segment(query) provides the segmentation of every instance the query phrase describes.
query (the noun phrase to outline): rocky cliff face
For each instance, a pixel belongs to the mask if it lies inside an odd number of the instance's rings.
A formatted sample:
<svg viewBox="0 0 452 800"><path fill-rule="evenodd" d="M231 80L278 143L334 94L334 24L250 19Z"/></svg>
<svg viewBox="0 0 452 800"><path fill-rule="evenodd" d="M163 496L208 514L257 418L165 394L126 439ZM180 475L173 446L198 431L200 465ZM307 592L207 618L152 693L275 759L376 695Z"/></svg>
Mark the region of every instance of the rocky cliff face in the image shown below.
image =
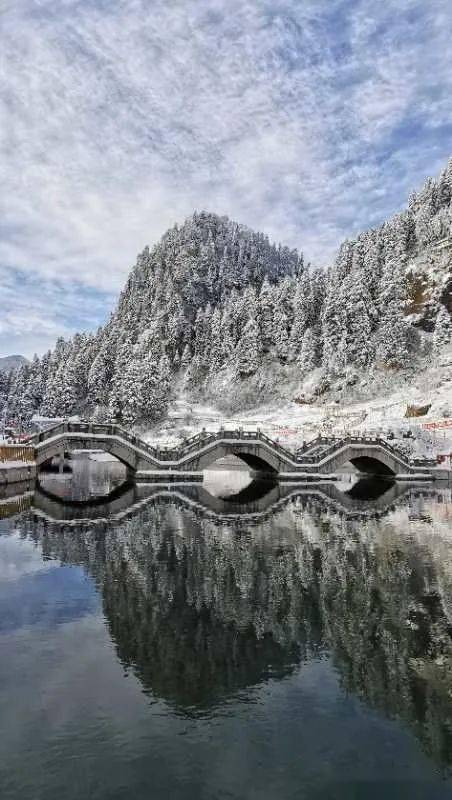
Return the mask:
<svg viewBox="0 0 452 800"><path fill-rule="evenodd" d="M443 305L452 316L452 237L449 235L436 243L425 247L408 262L406 272L408 301L407 302L406 313L411 316L413 324L428 332L434 332L439 306Z"/></svg>

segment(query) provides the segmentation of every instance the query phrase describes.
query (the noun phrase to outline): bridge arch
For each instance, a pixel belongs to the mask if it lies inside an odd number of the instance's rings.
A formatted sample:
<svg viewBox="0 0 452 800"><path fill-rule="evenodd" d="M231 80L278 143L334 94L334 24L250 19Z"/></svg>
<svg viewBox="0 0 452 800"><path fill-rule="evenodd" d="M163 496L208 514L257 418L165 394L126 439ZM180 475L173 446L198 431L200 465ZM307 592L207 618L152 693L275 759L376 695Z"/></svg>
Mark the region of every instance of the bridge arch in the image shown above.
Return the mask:
<svg viewBox="0 0 452 800"><path fill-rule="evenodd" d="M350 462L356 467L358 471L364 474L389 477L402 473L408 472L410 468L397 454L378 443L373 444L346 444L335 451L327 458L319 462L318 467L320 471L323 467L330 472L338 472L344 464Z"/></svg>
<svg viewBox="0 0 452 800"><path fill-rule="evenodd" d="M184 460L187 468L200 470L201 471L209 468L219 460L232 454L243 462L252 470L259 472L264 472L275 474L281 470L281 461L276 452L261 443L220 440L212 443L211 445L199 451L192 457Z"/></svg>
<svg viewBox="0 0 452 800"><path fill-rule="evenodd" d="M126 467L128 471L134 472L141 468L149 469L158 464L157 460L153 459L148 453L141 452L139 445L134 447L117 435L89 435L81 433L79 437L75 434L63 432L38 444L35 448L35 456L37 468L41 467L52 458L64 452L70 452L74 450L101 450L113 456Z"/></svg>
<svg viewBox="0 0 452 800"><path fill-rule="evenodd" d="M397 473L390 466L378 457L361 456L357 456L349 460L356 468L358 472L371 475L393 476Z"/></svg>

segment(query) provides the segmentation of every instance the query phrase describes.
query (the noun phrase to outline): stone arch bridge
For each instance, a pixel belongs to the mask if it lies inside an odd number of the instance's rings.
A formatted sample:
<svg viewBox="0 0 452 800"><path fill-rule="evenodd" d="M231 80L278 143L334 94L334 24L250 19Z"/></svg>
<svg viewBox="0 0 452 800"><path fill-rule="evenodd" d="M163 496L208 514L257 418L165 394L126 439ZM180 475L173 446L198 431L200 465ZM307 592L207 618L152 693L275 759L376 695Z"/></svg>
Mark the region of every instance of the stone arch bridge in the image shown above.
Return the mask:
<svg viewBox="0 0 452 800"><path fill-rule="evenodd" d="M350 462L362 473L400 478L417 476L424 479L448 477L446 471L437 469L435 462L427 460L409 461L399 449L383 439L365 436L328 439L319 438L293 453L259 431L228 430L222 429L216 432L203 432L187 440L183 445L172 448L153 447L116 424L105 424L64 422L31 438L38 469L57 455L74 450L104 450L120 460L138 480L153 481L164 472L166 480L201 479L202 471L222 457L233 454L241 459L254 471L272 473L288 480L314 480L319 477L332 476L339 471L344 463Z"/></svg>

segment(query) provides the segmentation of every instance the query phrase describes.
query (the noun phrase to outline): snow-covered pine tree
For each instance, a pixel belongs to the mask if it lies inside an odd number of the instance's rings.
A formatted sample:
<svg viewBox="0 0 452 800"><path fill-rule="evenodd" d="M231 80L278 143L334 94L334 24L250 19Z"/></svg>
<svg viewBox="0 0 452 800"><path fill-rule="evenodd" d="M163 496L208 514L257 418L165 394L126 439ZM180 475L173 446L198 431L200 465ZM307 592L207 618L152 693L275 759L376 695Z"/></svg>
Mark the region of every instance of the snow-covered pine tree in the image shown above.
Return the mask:
<svg viewBox="0 0 452 800"><path fill-rule="evenodd" d="M233 330L234 326L229 307L229 304L227 304L221 316L220 334L221 350L221 358L223 364L227 364L231 358L235 348L236 342L233 336Z"/></svg>
<svg viewBox="0 0 452 800"><path fill-rule="evenodd" d="M287 321L288 329L291 330L294 320L294 296L298 285L292 275L288 274L282 281L278 288L279 288L278 295L278 303L284 311Z"/></svg>
<svg viewBox="0 0 452 800"><path fill-rule="evenodd" d="M275 351L276 355L280 361L284 362L287 360L289 352L289 345L288 322L281 298L278 298L275 307L273 322L273 340L275 344Z"/></svg>
<svg viewBox="0 0 452 800"><path fill-rule="evenodd" d="M19 393L24 390L25 382L23 375L23 371L18 367L11 371L9 375L8 386L8 393L5 405L6 405L8 416L8 420L11 420L20 415L19 402Z"/></svg>
<svg viewBox="0 0 452 800"><path fill-rule="evenodd" d="M59 395L57 403L58 409L58 415L65 416L71 415L75 410L77 403L77 375L76 364L70 353L68 360L65 365L61 365L58 375L60 378L61 386L59 390Z"/></svg>
<svg viewBox="0 0 452 800"><path fill-rule="evenodd" d="M214 309L210 322L210 343L209 366L209 373L213 376L217 375L221 368L223 363L222 332L221 327L221 313L218 307Z"/></svg>
<svg viewBox="0 0 452 800"><path fill-rule="evenodd" d="M372 299L375 299L380 281L383 265L383 254L382 239L380 231L372 229L366 232L362 235L364 254L361 273L363 282Z"/></svg>
<svg viewBox="0 0 452 800"><path fill-rule="evenodd" d="M143 370L143 361L136 345L129 353L124 371L119 386L120 413L121 419L127 426L131 426L141 419L142 413L142 408L144 400L142 388Z"/></svg>
<svg viewBox="0 0 452 800"><path fill-rule="evenodd" d="M262 346L264 353L269 352L274 344L274 311L275 301L274 292L268 280L265 279L260 290L258 301L258 315Z"/></svg>
<svg viewBox="0 0 452 800"><path fill-rule="evenodd" d="M418 242L423 246L427 246L434 241L434 235L431 224L434 216L437 210L437 204L438 188L436 182L429 177L420 191L410 197L410 210L414 214L415 228L415 235Z"/></svg>
<svg viewBox="0 0 452 800"><path fill-rule="evenodd" d="M41 362L37 355L35 354L28 370L27 383L24 393L24 402L28 408L28 417L30 420L36 410L40 408L44 394L45 388L45 378Z"/></svg>
<svg viewBox="0 0 452 800"><path fill-rule="evenodd" d="M262 354L261 332L259 326L254 318L250 318L246 324L241 338L237 346L235 355L236 363L236 368L239 375L243 377L251 375L255 373L259 366Z"/></svg>
<svg viewBox="0 0 452 800"><path fill-rule="evenodd" d="M445 305L441 304L437 315L433 338L433 351L436 356L446 345L451 344L452 336L452 320L450 312L447 309Z"/></svg>
<svg viewBox="0 0 452 800"><path fill-rule="evenodd" d="M139 405L140 417L148 422L153 423L159 420L164 412L165 406L162 397L165 394L166 386L162 386L159 365L155 361L151 353L147 353L141 360L141 370L139 382Z"/></svg>
<svg viewBox="0 0 452 800"><path fill-rule="evenodd" d="M438 201L441 207L450 207L452 200L452 157L450 157L444 170L440 174L438 181L438 189L437 193Z"/></svg>
<svg viewBox="0 0 452 800"><path fill-rule="evenodd" d="M346 363L361 368L370 363L373 357L373 344L372 339L373 321L375 317L375 312L370 294L364 282L362 273L363 265L362 260L360 265L356 264L352 272L344 282L341 294L344 299L346 339Z"/></svg>
<svg viewBox="0 0 452 800"><path fill-rule="evenodd" d="M318 366L319 361L318 354L319 347L318 336L313 328L307 328L303 336L303 340L297 360L302 375L307 375Z"/></svg>
<svg viewBox="0 0 452 800"><path fill-rule="evenodd" d="M88 370L87 381L87 402L93 405L107 404L111 381L114 368L111 362L111 351L106 342L102 340L102 334L97 333L101 343L90 364L87 363Z"/></svg>
<svg viewBox="0 0 452 800"><path fill-rule="evenodd" d="M124 398L128 398L130 390L129 367L134 356L132 344L128 335L124 332L124 338L119 339L113 375L109 394L108 411L108 418L113 422L121 422L123 418Z"/></svg>
<svg viewBox="0 0 452 800"><path fill-rule="evenodd" d="M10 380L9 378L9 374L1 370L0 371L0 421L2 421L5 414L9 391L9 384Z"/></svg>
<svg viewBox="0 0 452 800"><path fill-rule="evenodd" d="M410 358L409 347L409 329L404 317L406 299L406 287L402 271L399 263L388 261L382 277L382 283L378 302L381 316L375 338L377 365L391 369L400 369L406 366Z"/></svg>
<svg viewBox="0 0 452 800"><path fill-rule="evenodd" d="M301 348L306 327L305 320L300 312L301 306L295 297L294 306L294 319L289 338L288 356L288 360L292 362L296 361Z"/></svg>
<svg viewBox="0 0 452 800"><path fill-rule="evenodd" d="M333 279L339 287L344 279L350 274L352 267L354 245L350 240L346 240L341 244L333 269Z"/></svg>
<svg viewBox="0 0 452 800"><path fill-rule="evenodd" d="M330 276L329 284L322 315L321 326L321 333L323 345L323 356L322 354L323 367L328 374L335 374L341 372L345 365L346 361L346 320L345 309L341 290L337 280Z"/></svg>

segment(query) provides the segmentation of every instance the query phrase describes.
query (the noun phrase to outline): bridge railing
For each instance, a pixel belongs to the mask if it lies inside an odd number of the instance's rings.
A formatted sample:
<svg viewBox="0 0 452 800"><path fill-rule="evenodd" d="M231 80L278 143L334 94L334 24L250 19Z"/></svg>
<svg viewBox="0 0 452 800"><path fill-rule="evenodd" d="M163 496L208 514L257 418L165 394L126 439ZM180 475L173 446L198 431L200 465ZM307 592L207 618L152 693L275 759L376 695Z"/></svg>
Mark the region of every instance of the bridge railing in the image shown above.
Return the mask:
<svg viewBox="0 0 452 800"><path fill-rule="evenodd" d="M278 442L276 442L266 435L262 431L258 430L258 438L263 441L269 444L280 453L288 458L293 461L296 460L295 453L282 445Z"/></svg>
<svg viewBox="0 0 452 800"><path fill-rule="evenodd" d="M260 431L246 431L239 429L222 429L216 432L201 432L192 437L182 445L175 449L168 450L168 454L173 458L179 458L187 455L192 452L213 442L225 439L229 440L262 441L267 443L275 450L291 460L295 460L294 453L285 448Z"/></svg>
<svg viewBox="0 0 452 800"><path fill-rule="evenodd" d="M298 457L307 454L311 451L325 445L331 446L333 445L337 447L343 441L343 437L327 437L319 435L314 439L308 442L304 442L303 445L296 450L296 456Z"/></svg>
<svg viewBox="0 0 452 800"><path fill-rule="evenodd" d="M113 423L68 422L64 422L50 428L32 437L31 441L36 445L46 441L62 433L77 433L110 436L117 436L143 449L152 454L153 454L155 449L149 445L142 439Z"/></svg>
<svg viewBox="0 0 452 800"><path fill-rule="evenodd" d="M66 431L68 423L64 422L63 423L59 423L46 430L39 433L30 438L30 442L36 445L45 441L57 435Z"/></svg>
<svg viewBox="0 0 452 800"><path fill-rule="evenodd" d="M393 455L408 464L408 459L402 451L395 447L385 440L377 436L367 436L357 435L337 438L332 441L324 437L319 437L314 442L310 442L308 448L304 447L297 450L297 459L302 463L318 463L339 448L348 445L379 445L388 451ZM309 454L309 450L329 442L329 446L324 448L316 453Z"/></svg>

